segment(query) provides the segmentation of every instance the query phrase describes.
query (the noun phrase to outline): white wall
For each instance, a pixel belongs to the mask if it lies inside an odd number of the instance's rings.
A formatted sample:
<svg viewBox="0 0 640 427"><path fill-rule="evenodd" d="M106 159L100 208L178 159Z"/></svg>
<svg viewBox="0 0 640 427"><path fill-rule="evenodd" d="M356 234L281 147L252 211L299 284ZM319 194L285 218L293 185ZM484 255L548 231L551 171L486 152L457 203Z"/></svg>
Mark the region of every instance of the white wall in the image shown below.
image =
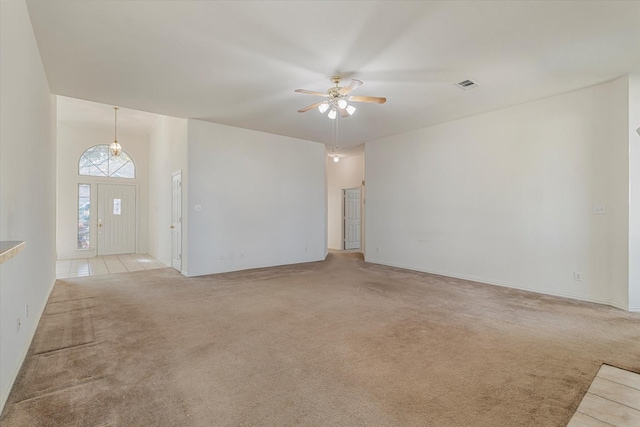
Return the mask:
<svg viewBox="0 0 640 427"><path fill-rule="evenodd" d="M13 383L25 356L55 279L55 103L50 93L36 44L26 6L23 1L1 2L0 3L0 165L0 240L26 240L26 249L0 266L0 413L5 403ZM19 332L17 326L18 317L21 323ZM28 317L24 310L29 305Z"/></svg>
<svg viewBox="0 0 640 427"><path fill-rule="evenodd" d="M188 210L189 214L188 235L189 262L188 275L193 276L253 268L322 260L326 254L325 239L325 147L318 143L194 120L188 120L188 151L189 167ZM195 211L195 205L201 206L201 211Z"/></svg>
<svg viewBox="0 0 640 427"><path fill-rule="evenodd" d="M620 117L627 117L627 83L624 78L609 83L368 143L365 149L367 195L366 246L367 261L530 290L605 303L627 309L627 270L628 204L625 195L628 190L628 126L622 126ZM606 204L607 215L593 215L595 204ZM574 271L582 274L582 281L574 281Z"/></svg>
<svg viewBox="0 0 640 427"><path fill-rule="evenodd" d="M609 245L608 257L610 272L608 283L611 304L628 310L629 302L629 194L629 90L628 77L624 76L604 86L615 101L611 103L606 116L602 117L602 126L609 127L602 141L606 145L610 158L607 171L608 179L608 203L612 205L612 209L607 208L607 216L610 216L606 239ZM603 175L600 171L598 178Z"/></svg>
<svg viewBox="0 0 640 427"><path fill-rule="evenodd" d="M57 207L58 211L57 232L57 251L58 259L86 258L96 256L97 229L94 225L97 218L97 183L135 185L137 201L137 232L138 236L136 253L148 253L149 211L148 207L149 195L148 191L149 169L149 135L142 133L133 133L118 129L118 139L122 147L134 160L136 171L136 179L83 176L78 175L78 163L81 156L86 149L99 144L110 144L113 140L113 128L73 123L58 123L57 178ZM77 250L78 196L78 183L91 184L91 250Z"/></svg>
<svg viewBox="0 0 640 427"><path fill-rule="evenodd" d="M629 76L629 108L628 121L629 155L629 180L630 190L629 231L629 310L640 312L640 191L640 136L636 131L640 126L640 73L636 73Z"/></svg>
<svg viewBox="0 0 640 427"><path fill-rule="evenodd" d="M160 116L156 122L150 136L149 171L149 254L166 265L171 266L171 232L170 227L172 219L172 174L178 170L182 170L182 182L183 194L182 201L183 249L182 267L186 272L188 259L186 239L187 235L188 216L187 203L188 176L187 139L187 120L164 116Z"/></svg>
<svg viewBox="0 0 640 427"><path fill-rule="evenodd" d="M361 187L364 179L364 154L340 158L342 159L337 163L329 161L327 166L328 218L328 246L332 249L343 249L343 197L342 190L348 188Z"/></svg>

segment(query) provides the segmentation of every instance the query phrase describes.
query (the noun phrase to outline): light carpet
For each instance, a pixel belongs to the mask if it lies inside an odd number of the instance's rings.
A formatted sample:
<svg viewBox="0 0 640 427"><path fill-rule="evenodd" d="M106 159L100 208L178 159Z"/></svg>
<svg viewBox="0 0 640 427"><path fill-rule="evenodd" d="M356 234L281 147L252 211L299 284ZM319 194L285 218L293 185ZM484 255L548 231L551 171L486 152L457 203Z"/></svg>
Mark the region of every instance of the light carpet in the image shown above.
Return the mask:
<svg viewBox="0 0 640 427"><path fill-rule="evenodd" d="M365 263L360 254L331 253L325 262L270 268L187 279L170 268L57 281L28 354L0 420L3 426L490 426L566 426L602 363L640 373L640 316L605 306Z"/></svg>

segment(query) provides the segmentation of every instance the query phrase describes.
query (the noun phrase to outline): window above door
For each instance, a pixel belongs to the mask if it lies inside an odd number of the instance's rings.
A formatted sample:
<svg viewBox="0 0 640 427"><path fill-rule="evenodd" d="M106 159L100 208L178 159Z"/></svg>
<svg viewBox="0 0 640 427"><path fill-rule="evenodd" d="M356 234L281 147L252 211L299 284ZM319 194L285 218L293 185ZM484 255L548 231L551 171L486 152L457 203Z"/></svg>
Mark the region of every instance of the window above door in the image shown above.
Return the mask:
<svg viewBox="0 0 640 427"><path fill-rule="evenodd" d="M135 178L135 165L132 158L124 149L119 156L113 156L110 152L108 144L104 144L91 147L82 154L79 161L79 175L121 178Z"/></svg>

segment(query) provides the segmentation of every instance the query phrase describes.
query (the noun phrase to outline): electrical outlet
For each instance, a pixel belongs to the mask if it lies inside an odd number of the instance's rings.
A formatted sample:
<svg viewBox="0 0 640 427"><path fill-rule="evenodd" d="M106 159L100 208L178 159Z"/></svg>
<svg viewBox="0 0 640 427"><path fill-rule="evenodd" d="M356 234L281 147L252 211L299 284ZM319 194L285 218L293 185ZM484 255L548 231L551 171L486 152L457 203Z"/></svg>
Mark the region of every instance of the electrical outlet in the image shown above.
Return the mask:
<svg viewBox="0 0 640 427"><path fill-rule="evenodd" d="M29 306L27 303L25 306L25 318L28 318L29 316Z"/></svg>
<svg viewBox="0 0 640 427"><path fill-rule="evenodd" d="M245 252L241 251L239 256L240 258L244 258L244 253Z"/></svg>
<svg viewBox="0 0 640 427"><path fill-rule="evenodd" d="M582 281L582 273L580 272L574 272L574 280L577 281Z"/></svg>
<svg viewBox="0 0 640 427"><path fill-rule="evenodd" d="M376 251L377 253L381 253L381 251L380 247L376 247Z"/></svg>
<svg viewBox="0 0 640 427"><path fill-rule="evenodd" d="M596 204L594 205L593 206L593 214L598 215L606 215L606 205L604 204Z"/></svg>

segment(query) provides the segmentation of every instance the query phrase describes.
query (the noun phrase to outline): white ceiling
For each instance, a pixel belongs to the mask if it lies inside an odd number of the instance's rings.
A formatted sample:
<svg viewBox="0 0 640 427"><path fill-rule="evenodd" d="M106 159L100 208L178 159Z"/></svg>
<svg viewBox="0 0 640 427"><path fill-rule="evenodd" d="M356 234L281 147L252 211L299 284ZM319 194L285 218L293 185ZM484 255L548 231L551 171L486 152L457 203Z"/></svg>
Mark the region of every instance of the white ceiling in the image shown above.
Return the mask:
<svg viewBox="0 0 640 427"><path fill-rule="evenodd" d="M385 105L361 104L354 116L339 121L339 146L350 147L378 138L558 94L607 81L632 72L640 72L640 1L221 1L70 1L26 0L51 90L55 94L171 116L200 119L260 131L333 144L332 122L315 110L300 114L297 110L320 100L313 96L292 92L297 88L326 92L333 74L364 81L354 94L388 97ZM466 92L453 84L467 79L474 79L482 85ZM105 124L113 122L113 110L106 108Z"/></svg>
<svg viewBox="0 0 640 427"><path fill-rule="evenodd" d="M69 97L57 96L57 122L78 123L99 127L114 129L115 123L115 114L113 106ZM117 115L117 129L120 131L125 131L149 134L159 115L151 113L119 107Z"/></svg>

